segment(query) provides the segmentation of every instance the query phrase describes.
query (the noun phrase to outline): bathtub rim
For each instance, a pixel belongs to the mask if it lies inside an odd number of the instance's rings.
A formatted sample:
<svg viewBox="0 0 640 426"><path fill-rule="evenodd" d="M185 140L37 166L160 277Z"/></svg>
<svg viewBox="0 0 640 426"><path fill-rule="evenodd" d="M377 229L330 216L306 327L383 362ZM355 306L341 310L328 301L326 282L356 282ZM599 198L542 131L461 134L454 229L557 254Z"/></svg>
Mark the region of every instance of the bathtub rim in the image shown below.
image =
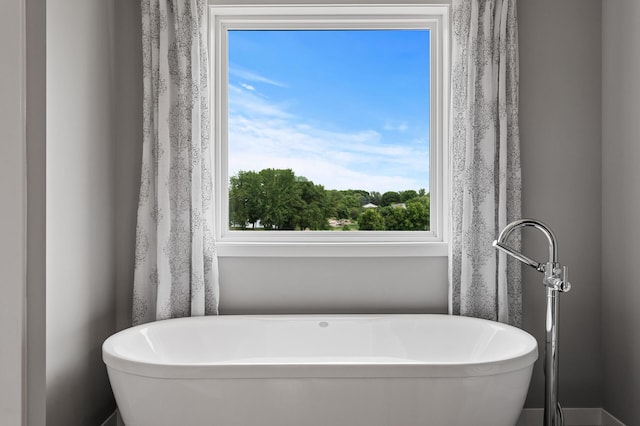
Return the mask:
<svg viewBox="0 0 640 426"><path fill-rule="evenodd" d="M488 376L508 373L531 367L538 357L538 347L536 339L524 330L505 324L483 319L445 314L279 314L275 315L232 315L176 318L143 324L125 329L107 338L102 346L103 361L109 369L138 376L165 379L228 379L315 378L455 378ZM446 317L455 321L485 322L505 329L509 332L518 334L529 343L529 349L514 356L478 362L453 362L449 363L420 361L382 362L334 362L258 363L252 364L231 362L188 364L147 362L115 354L114 345L118 336L135 333L146 327L170 321L207 321L219 318L254 319L290 319L294 317L302 317L308 320L333 320L343 318L413 318L421 316L428 317Z"/></svg>

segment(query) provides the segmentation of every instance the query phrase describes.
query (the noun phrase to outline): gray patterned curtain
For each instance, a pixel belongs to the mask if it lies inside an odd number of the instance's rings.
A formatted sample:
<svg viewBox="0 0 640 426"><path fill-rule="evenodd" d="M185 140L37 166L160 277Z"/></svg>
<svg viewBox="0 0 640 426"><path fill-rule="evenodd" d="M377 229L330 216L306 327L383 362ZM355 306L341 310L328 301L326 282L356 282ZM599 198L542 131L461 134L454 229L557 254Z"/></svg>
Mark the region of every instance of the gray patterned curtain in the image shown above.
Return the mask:
<svg viewBox="0 0 640 426"><path fill-rule="evenodd" d="M450 276L449 305L450 313L484 318L519 325L521 321L521 268L519 263L496 251L491 244L502 228L512 221L521 217L521 186L518 111L518 40L516 0L453 0L451 125L452 145L452 204L451 209L452 235L449 271ZM509 245L519 250L519 235L512 235Z"/></svg>
<svg viewBox="0 0 640 426"><path fill-rule="evenodd" d="M133 324L183 316L218 314L218 273L213 234L213 195L211 159L209 136L207 32L207 0L142 0L143 81L144 85L143 120L143 156L137 224L135 269L133 301Z"/></svg>

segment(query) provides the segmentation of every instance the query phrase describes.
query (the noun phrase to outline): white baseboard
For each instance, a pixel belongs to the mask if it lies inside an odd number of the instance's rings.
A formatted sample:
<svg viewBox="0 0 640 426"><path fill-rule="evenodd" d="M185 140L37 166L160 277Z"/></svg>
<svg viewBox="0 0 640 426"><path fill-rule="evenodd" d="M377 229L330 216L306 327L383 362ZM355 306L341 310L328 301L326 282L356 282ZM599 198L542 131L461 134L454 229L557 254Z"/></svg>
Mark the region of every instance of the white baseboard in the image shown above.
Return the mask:
<svg viewBox="0 0 640 426"><path fill-rule="evenodd" d="M624 424L603 409L599 408L563 408L563 412L566 426L625 426ZM516 426L538 426L543 423L544 411L541 407L538 409L524 409Z"/></svg>

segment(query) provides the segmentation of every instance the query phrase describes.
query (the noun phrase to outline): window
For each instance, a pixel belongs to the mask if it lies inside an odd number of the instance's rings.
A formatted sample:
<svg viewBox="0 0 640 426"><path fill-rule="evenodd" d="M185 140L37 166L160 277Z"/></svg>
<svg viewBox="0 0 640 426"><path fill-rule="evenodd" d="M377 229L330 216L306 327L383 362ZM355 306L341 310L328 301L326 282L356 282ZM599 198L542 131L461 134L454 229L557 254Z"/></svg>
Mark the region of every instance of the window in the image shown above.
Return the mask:
<svg viewBox="0 0 640 426"><path fill-rule="evenodd" d="M294 6L211 6L212 122L215 130L216 232L220 255L323 255L376 256L446 255L446 138L447 6L372 6Z"/></svg>

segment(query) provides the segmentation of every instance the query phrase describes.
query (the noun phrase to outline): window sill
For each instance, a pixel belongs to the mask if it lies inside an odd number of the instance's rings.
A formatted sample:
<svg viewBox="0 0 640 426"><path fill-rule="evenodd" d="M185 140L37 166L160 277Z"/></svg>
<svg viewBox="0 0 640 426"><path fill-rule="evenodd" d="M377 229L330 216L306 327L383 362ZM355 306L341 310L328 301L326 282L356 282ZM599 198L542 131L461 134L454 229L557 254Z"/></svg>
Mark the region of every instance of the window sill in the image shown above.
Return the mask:
<svg viewBox="0 0 640 426"><path fill-rule="evenodd" d="M218 242L215 247L219 257L323 257L327 258L336 257L446 257L448 253L448 244L444 242L412 242L390 243L298 243L290 242L286 243L278 242Z"/></svg>

